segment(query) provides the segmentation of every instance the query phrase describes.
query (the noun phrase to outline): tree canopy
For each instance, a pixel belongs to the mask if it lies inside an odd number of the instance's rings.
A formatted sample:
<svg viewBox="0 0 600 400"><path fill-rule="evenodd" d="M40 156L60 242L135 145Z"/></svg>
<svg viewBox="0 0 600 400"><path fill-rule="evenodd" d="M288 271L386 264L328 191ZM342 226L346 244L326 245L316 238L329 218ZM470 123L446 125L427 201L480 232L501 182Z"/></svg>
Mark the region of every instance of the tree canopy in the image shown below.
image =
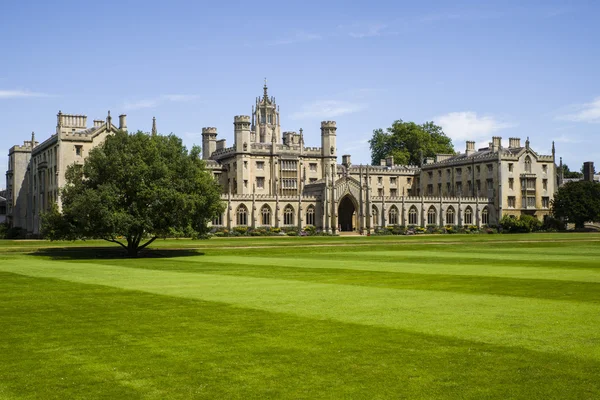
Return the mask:
<svg viewBox="0 0 600 400"><path fill-rule="evenodd" d="M127 249L129 255L134 256L157 238L180 234L199 236L207 234L209 221L223 210L219 185L208 171L200 157L200 147L194 146L189 152L183 145L181 139L173 135L165 136L155 135L151 136L142 132L131 134L120 131L106 138L105 142L91 150L83 165L70 165L66 172L66 184L61 191L62 211L56 205L42 217L42 234L53 240L62 239L99 238L116 243Z"/></svg>
<svg viewBox="0 0 600 400"><path fill-rule="evenodd" d="M577 228L583 228L585 222L593 221L596 222L600 221L600 184L587 181L578 181L574 182L570 182L559 188L554 197L552 204L552 212L554 217L564 219L570 223L574 223Z"/></svg>
<svg viewBox="0 0 600 400"><path fill-rule="evenodd" d="M576 171L571 171L566 163L562 165L563 173L563 178L582 178L584 173Z"/></svg>
<svg viewBox="0 0 600 400"><path fill-rule="evenodd" d="M421 157L431 157L437 154L454 154L454 148L451 139L445 135L441 127L436 125L432 122L427 122L420 125L413 122L405 122L401 120L396 120L385 132L381 129L377 129L373 131L373 136L369 141L371 152L371 160L373 165L378 165L381 159L392 156L396 164L405 164L418 165L422 162Z"/></svg>

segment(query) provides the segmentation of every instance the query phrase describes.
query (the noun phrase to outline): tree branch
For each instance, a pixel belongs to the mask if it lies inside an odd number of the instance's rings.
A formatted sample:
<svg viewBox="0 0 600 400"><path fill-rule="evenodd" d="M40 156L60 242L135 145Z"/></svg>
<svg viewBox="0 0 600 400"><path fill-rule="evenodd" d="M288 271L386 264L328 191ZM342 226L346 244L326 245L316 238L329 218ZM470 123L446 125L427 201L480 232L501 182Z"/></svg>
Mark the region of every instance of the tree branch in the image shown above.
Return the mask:
<svg viewBox="0 0 600 400"><path fill-rule="evenodd" d="M153 237L147 242L138 248L138 250L142 250L143 249L149 245L159 237L155 236Z"/></svg>
<svg viewBox="0 0 600 400"><path fill-rule="evenodd" d="M127 246L126 246L122 243L117 240L112 238L108 239L109 238L103 238L103 240L110 242L119 244L122 247L127 250Z"/></svg>

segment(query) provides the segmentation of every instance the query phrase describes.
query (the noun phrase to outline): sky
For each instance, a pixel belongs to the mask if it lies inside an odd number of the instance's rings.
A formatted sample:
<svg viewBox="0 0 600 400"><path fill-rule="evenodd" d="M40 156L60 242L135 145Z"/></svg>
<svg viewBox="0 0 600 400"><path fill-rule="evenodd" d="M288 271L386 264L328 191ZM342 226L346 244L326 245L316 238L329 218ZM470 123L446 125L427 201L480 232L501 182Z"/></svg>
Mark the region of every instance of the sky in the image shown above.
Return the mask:
<svg viewBox="0 0 600 400"><path fill-rule="evenodd" d="M149 131L155 115L159 133L180 135L186 145L201 144L201 127L214 126L229 145L233 144L233 116L250 114L255 97L261 96L264 79L280 107L282 131L297 131L303 127L306 146L320 146L320 120L337 120L337 154L351 154L353 164L370 163L369 139L374 129L387 128L397 119L416 122L435 121L453 141L456 150L464 152L466 140L475 140L478 147L486 145L493 136L501 136L506 145L509 137L530 138L533 150L548 155L555 140L557 155L575 171L587 160L600 166L600 48L597 44L600 37L600 2L588 1L452 1L232 1L101 1L0 1L0 188L4 189L9 147L30 139L32 130L40 142L55 132L57 112L88 115L88 121L126 113L129 130Z"/></svg>

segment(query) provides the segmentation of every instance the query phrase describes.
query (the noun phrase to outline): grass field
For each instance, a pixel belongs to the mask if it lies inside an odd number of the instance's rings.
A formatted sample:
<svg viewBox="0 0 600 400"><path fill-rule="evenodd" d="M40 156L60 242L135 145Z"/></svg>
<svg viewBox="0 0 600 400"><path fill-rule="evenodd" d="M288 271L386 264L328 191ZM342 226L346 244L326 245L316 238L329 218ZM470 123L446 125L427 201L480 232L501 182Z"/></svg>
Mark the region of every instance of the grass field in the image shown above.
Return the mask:
<svg viewBox="0 0 600 400"><path fill-rule="evenodd" d="M600 234L533 234L525 235L440 235L409 237L240 238L203 241L176 240L160 241L141 259L123 259L118 248L95 242L0 241L0 399L87 399L94 398L155 399L342 398L600 399Z"/></svg>

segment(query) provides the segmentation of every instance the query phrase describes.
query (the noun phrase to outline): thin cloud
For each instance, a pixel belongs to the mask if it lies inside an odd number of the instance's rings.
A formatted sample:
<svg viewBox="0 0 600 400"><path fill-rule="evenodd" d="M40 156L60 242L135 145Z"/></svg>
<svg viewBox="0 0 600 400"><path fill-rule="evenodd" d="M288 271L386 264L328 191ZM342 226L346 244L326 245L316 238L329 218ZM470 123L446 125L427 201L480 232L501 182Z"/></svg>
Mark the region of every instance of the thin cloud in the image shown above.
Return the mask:
<svg viewBox="0 0 600 400"><path fill-rule="evenodd" d="M301 111L296 112L291 115L291 118L295 119L318 118L331 118L347 114L349 114L361 111L365 109L366 105L357 103L353 103L345 101L331 100L322 100L320 101L316 101L303 107Z"/></svg>
<svg viewBox="0 0 600 400"><path fill-rule="evenodd" d="M356 23L348 25L339 25L337 30L340 30L342 34L350 37L355 39L359 39L383 36L395 35L399 33L389 30L388 24L382 23Z"/></svg>
<svg viewBox="0 0 600 400"><path fill-rule="evenodd" d="M21 98L44 97L51 97L51 95L45 93L28 91L29 90L0 90L0 99L8 99Z"/></svg>
<svg viewBox="0 0 600 400"><path fill-rule="evenodd" d="M267 42L267 45L275 46L282 45L286 45L319 40L322 38L321 35L302 31L299 31L290 36L280 39L273 41Z"/></svg>
<svg viewBox="0 0 600 400"><path fill-rule="evenodd" d="M155 108L162 104L170 102L187 102L195 100L200 97L197 95L171 94L166 95L162 95L158 97L138 100L138 101L129 102L125 102L123 106L124 110L134 110L151 108Z"/></svg>
<svg viewBox="0 0 600 400"><path fill-rule="evenodd" d="M561 136L553 138L552 140L555 142L560 143L580 143L583 141L582 140L576 137L565 135L567 134L562 134Z"/></svg>
<svg viewBox="0 0 600 400"><path fill-rule="evenodd" d="M577 122L600 123L600 97L596 97L592 102L586 103L581 104L568 107L568 109L571 111L566 114L560 115L555 118L558 120Z"/></svg>
<svg viewBox="0 0 600 400"><path fill-rule="evenodd" d="M489 138L491 134L500 130L516 126L515 123L499 120L495 117L490 115L482 116L478 116L476 112L469 111L463 112L452 112L432 118L434 122L442 127L445 133L451 138L456 141L469 140L480 141Z"/></svg>

